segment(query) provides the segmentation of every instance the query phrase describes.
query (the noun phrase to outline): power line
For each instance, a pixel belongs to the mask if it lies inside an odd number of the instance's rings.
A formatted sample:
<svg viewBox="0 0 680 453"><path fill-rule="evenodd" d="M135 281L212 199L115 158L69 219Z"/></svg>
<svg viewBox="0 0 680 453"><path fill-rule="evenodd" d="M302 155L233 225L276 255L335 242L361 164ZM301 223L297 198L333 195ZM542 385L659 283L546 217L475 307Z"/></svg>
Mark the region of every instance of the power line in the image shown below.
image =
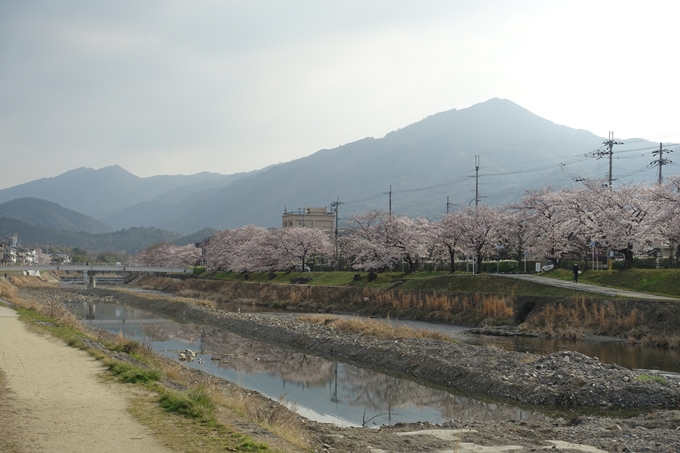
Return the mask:
<svg viewBox="0 0 680 453"><path fill-rule="evenodd" d="M673 162L668 159L663 157L663 151L669 153L673 150L663 149L663 145L664 144L660 143L658 151L654 151L653 154L656 155L658 154L658 160L650 162L650 165L654 165L658 166L659 170L658 177L658 183L660 186L663 182L662 170L663 166Z"/></svg>
<svg viewBox="0 0 680 453"><path fill-rule="evenodd" d="M612 173L612 168L613 146L616 145L623 144L623 142L614 139L614 135L613 131L610 131L608 140L604 141L603 144L608 147L608 150L601 150L596 153L597 156L602 157L608 154L609 158L609 167L608 184L611 189L613 180Z"/></svg>

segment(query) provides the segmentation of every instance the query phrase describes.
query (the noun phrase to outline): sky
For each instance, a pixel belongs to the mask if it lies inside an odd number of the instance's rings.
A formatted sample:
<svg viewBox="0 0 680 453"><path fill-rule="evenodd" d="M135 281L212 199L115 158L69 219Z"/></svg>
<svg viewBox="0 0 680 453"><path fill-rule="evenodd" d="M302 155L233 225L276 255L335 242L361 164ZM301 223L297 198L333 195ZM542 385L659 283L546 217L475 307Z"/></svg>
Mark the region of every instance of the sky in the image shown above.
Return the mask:
<svg viewBox="0 0 680 453"><path fill-rule="evenodd" d="M546 119L605 137L613 130L617 138L644 138L658 142L680 142L680 77L676 71L680 2L675 1L445 0L346 0L335 2L314 0L262 1L200 0L185 1L119 0L113 2L0 0L0 189L82 167L99 168L116 164L141 177L163 174L191 174L207 171L225 174L254 170L368 137L376 138L441 111L465 108L495 97L508 99Z"/></svg>

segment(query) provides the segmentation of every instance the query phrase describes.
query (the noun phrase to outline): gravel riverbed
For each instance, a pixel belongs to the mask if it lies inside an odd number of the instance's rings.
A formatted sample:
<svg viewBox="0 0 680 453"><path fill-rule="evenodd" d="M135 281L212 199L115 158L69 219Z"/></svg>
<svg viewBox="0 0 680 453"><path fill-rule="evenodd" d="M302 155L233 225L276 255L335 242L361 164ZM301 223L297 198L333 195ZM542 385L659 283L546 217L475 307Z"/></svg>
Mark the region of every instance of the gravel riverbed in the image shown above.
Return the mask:
<svg viewBox="0 0 680 453"><path fill-rule="evenodd" d="M200 304L144 297L119 291L98 288L90 291L39 290L25 291L27 297L66 300L80 299L116 301L180 321L214 326L248 337L370 367L380 371L396 374L436 387L545 413L559 414L542 421L479 422L456 420L437 425L427 423L399 424L378 429L344 428L305 421L310 440L316 451L379 452L434 452L559 451L606 452L623 451L680 452L680 381L676 376L631 370L615 365L602 364L598 359L574 352L565 351L543 356L430 339L383 339L335 330L332 324L313 324L299 320L295 314L258 314L232 313Z"/></svg>

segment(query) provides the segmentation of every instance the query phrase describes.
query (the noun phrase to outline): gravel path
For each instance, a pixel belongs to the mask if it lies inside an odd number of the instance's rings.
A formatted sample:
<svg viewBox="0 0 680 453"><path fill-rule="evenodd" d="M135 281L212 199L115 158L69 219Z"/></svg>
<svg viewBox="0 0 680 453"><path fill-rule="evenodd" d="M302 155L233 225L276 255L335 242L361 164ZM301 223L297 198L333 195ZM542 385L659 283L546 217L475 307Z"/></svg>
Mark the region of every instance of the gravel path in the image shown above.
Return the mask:
<svg viewBox="0 0 680 453"><path fill-rule="evenodd" d="M103 371L103 366L87 353L67 346L58 340L29 331L19 319L15 311L0 305L0 366L5 378L5 388L0 390L0 452L53 453L112 453L136 451L154 453L167 452L141 424L137 423L127 411L127 398L125 392L113 385L106 384L98 375Z"/></svg>

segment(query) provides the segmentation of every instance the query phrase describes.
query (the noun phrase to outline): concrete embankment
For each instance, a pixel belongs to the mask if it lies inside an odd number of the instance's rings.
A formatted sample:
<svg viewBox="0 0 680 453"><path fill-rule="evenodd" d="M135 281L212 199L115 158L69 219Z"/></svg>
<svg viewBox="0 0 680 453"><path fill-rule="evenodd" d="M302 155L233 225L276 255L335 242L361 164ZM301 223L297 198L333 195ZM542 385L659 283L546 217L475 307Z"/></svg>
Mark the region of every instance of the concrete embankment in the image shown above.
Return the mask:
<svg viewBox="0 0 680 453"><path fill-rule="evenodd" d="M595 407L608 409L653 408L672 408L680 404L680 388L677 382L650 379L639 373L614 365L604 365L594 358L571 352L560 352L544 357L430 339L411 339L397 340L371 337L335 330L332 325L314 324L300 320L293 314L236 314L193 303L160 299L152 299L112 290L94 289L87 293L101 297L110 297L123 303L181 321L207 325L227 329L244 336L301 349L315 354L361 364L381 370L408 376L414 379L456 391L529 405L565 407Z"/></svg>

